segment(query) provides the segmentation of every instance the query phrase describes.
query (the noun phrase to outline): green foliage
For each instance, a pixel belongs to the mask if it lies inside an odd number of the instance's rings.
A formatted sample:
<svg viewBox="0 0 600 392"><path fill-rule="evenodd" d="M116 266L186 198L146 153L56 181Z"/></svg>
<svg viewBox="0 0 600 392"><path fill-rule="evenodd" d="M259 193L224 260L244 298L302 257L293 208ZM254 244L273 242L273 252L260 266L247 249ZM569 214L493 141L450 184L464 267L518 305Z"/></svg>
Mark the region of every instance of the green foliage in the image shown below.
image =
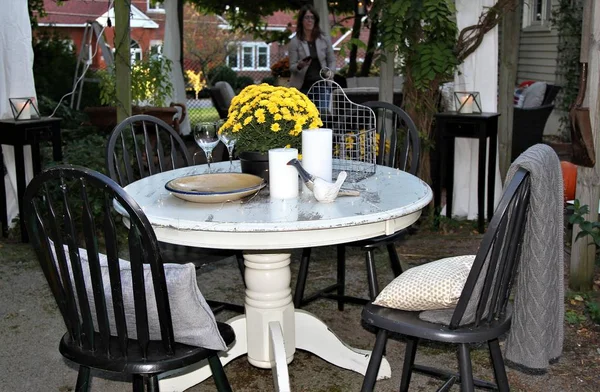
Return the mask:
<svg viewBox="0 0 600 392"><path fill-rule="evenodd" d="M551 24L558 30L559 38L557 63L558 61L557 73L560 78L562 87L561 93L557 98L557 108L564 112L560 118L561 130L562 137L566 140L570 140L570 128L571 126L568 111L575 100L579 90L580 64L579 60L580 56L581 32L582 24L583 4L582 0L559 0L558 5L552 7Z"/></svg>
<svg viewBox="0 0 600 392"><path fill-rule="evenodd" d="M261 81L261 83L265 83L269 84L275 87L277 80L278 79L272 76L266 76L268 77L264 77Z"/></svg>
<svg viewBox="0 0 600 392"><path fill-rule="evenodd" d="M380 74L380 69L379 64L373 64L370 69L368 76L379 76ZM347 77L349 68L349 64L347 64L340 68L337 73L342 76ZM361 61L357 61L357 68L362 68L362 63Z"/></svg>
<svg viewBox="0 0 600 392"><path fill-rule="evenodd" d="M426 91L431 89L433 84L452 79L457 65L457 60L454 51L458 33L456 24L453 17L455 11L453 2L448 0L383 0L375 3L381 12L381 18L379 26L380 40L384 48L398 54L402 61L402 74L414 83L414 87L419 91Z"/></svg>
<svg viewBox="0 0 600 392"><path fill-rule="evenodd" d="M43 96L38 96L38 109L42 115L47 116L51 114L56 108L55 116L62 119L61 124L61 129L75 129L81 126L81 124L87 120L87 116L82 112L71 109L64 101L57 108L58 102L48 97L41 95Z"/></svg>
<svg viewBox="0 0 600 392"><path fill-rule="evenodd" d="M33 41L34 62L33 69L36 90L38 95L46 96L56 101L60 100L62 96L71 91L77 60L71 41L66 36L62 36L57 33L49 33L45 31L36 35Z"/></svg>
<svg viewBox="0 0 600 392"><path fill-rule="evenodd" d="M229 67L225 65L219 65L209 70L207 76L209 85L214 86L215 83L219 81L225 81L229 83L234 89L237 83L237 76L236 72Z"/></svg>
<svg viewBox="0 0 600 392"><path fill-rule="evenodd" d="M251 77L242 75L244 76L238 76L234 88L236 91L240 91L244 88L250 85L254 84L254 80Z"/></svg>
<svg viewBox="0 0 600 392"><path fill-rule="evenodd" d="M586 302L586 309L588 313L590 318L594 323L599 324L600 324L600 303L597 301L591 302L593 301L588 301L590 302Z"/></svg>
<svg viewBox="0 0 600 392"><path fill-rule="evenodd" d="M44 0L28 0L27 3L30 22L32 29L36 29L38 25L37 18L46 16L44 5ZM59 4L63 1L58 1Z"/></svg>
<svg viewBox="0 0 600 392"><path fill-rule="evenodd" d="M578 312L571 310L567 310L565 313L565 320L570 324L574 325L578 325L585 321L586 319L587 318L583 315L578 313Z"/></svg>
<svg viewBox="0 0 600 392"><path fill-rule="evenodd" d="M569 218L569 222L572 224L578 224L581 231L577 234L575 241L586 236L591 236L596 246L596 247L600 247L600 222L591 222L585 219L585 215L588 215L590 212L588 205L581 205L579 200L575 198L574 204L567 207L567 209L573 211L573 213Z"/></svg>
<svg viewBox="0 0 600 392"><path fill-rule="evenodd" d="M167 98L172 94L173 86L169 77L172 64L171 60L164 57L146 55L143 60L135 62L131 68L131 96L132 102L136 105L142 105L162 107L166 105ZM115 65L107 70L96 71L100 81L100 100L103 105L117 106L116 78Z"/></svg>

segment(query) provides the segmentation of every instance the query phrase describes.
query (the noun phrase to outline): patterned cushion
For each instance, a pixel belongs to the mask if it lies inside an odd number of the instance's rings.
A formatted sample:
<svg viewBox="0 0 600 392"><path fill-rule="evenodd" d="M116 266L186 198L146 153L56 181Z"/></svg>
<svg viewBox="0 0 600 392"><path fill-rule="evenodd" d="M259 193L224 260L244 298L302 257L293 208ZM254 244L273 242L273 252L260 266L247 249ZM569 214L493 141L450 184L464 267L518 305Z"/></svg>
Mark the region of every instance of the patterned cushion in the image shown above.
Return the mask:
<svg viewBox="0 0 600 392"><path fill-rule="evenodd" d="M538 107L542 105L546 89L546 82L535 82L524 90L522 94L524 97L522 108L533 108Z"/></svg>
<svg viewBox="0 0 600 392"><path fill-rule="evenodd" d="M396 278L382 290L373 303L380 306L410 311L417 311L450 308L456 306L476 255L466 255L442 259L409 269Z"/></svg>

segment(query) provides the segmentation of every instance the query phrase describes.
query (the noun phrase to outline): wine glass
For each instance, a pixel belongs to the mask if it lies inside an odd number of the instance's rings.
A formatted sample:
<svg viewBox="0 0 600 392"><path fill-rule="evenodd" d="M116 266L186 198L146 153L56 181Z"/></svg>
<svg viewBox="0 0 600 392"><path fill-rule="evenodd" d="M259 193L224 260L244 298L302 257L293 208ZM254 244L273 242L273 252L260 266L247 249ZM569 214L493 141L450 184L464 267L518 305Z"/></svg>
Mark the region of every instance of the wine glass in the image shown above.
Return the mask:
<svg viewBox="0 0 600 392"><path fill-rule="evenodd" d="M232 168L233 152L237 138L237 134L233 132L231 128L227 129L223 129L219 134L219 138L227 148L229 156L230 164L230 171Z"/></svg>
<svg viewBox="0 0 600 392"><path fill-rule="evenodd" d="M199 147L204 151L206 158L208 166L208 170L210 173L211 169L210 163L213 161L212 152L215 146L219 143L219 139L217 134L219 126L218 122L202 122L197 124L194 128L193 132L194 138ZM196 154L194 154L194 164L196 163L195 160Z"/></svg>

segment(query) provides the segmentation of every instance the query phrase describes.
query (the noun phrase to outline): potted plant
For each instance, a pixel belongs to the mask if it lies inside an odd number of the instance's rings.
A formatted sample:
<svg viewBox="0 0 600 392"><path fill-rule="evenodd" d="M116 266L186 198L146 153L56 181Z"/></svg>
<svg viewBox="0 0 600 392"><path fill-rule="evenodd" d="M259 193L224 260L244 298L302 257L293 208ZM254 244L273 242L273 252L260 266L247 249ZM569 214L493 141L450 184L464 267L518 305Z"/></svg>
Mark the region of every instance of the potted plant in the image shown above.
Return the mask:
<svg viewBox="0 0 600 392"><path fill-rule="evenodd" d="M289 79L291 75L290 70L289 57L286 56L275 63L271 66L271 72L272 76L276 79L276 84L282 86L289 86Z"/></svg>
<svg viewBox="0 0 600 392"><path fill-rule="evenodd" d="M268 150L274 148L288 147L301 149L301 133L303 129L310 129L322 126L317 107L306 96L294 88L272 86L266 83L259 85L249 85L232 99L227 119L219 131L231 130L237 137L236 149L241 162L243 172L260 175L268 181L268 176L265 171L268 167Z"/></svg>
<svg viewBox="0 0 600 392"><path fill-rule="evenodd" d="M134 62L131 68L131 86L132 114L146 114L158 117L169 124L173 124L174 128L178 131L178 125L185 115L186 111L184 104L172 103L167 107L166 100L172 94L173 86L169 77L172 62L168 59L154 55L147 55L145 59ZM116 97L116 73L113 65L110 69L98 71L101 104L108 106L98 107L89 107L84 110L90 118L90 122L100 128L111 129L116 125L116 108L119 103ZM180 107L182 112L180 117L173 119L178 113L176 106Z"/></svg>

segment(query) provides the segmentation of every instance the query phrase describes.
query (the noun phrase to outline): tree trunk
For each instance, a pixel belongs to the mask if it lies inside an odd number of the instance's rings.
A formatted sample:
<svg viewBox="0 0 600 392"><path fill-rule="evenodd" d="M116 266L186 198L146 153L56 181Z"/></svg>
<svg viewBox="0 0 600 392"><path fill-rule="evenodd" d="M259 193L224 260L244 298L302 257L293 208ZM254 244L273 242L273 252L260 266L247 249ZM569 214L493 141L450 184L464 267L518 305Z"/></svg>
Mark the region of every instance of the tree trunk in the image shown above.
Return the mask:
<svg viewBox="0 0 600 392"><path fill-rule="evenodd" d="M131 0L115 0L115 50L116 82L117 120L119 123L131 116L131 73L130 64L131 60L130 49L130 20Z"/></svg>
<svg viewBox="0 0 600 392"><path fill-rule="evenodd" d="M353 77L357 75L357 69L358 71L357 62L357 56L358 48L356 44L352 43L350 52L349 57L349 65L348 70L347 77ZM360 31L362 23L361 22L361 17L357 13L358 9L356 4L355 9L354 19L351 36L352 39L359 39L360 35Z"/></svg>
<svg viewBox="0 0 600 392"><path fill-rule="evenodd" d="M369 76L371 66L372 66L374 54L376 49L377 41L377 32L378 28L377 23L377 19L371 19L370 22L369 36L367 45L367 49L363 63L361 69L359 76L365 77ZM392 73L393 71L393 58L394 53L389 53L390 57L392 66Z"/></svg>
<svg viewBox="0 0 600 392"><path fill-rule="evenodd" d="M498 137L499 163L501 178L503 183L511 161L512 132L513 124L513 111L514 107L513 98L514 87L517 79L517 69L519 42L521 27L521 14L522 4L520 3L515 11L507 11L503 17L502 21L500 42L499 99L498 111L501 113L498 126Z"/></svg>
<svg viewBox="0 0 600 392"><path fill-rule="evenodd" d="M586 23L585 17L593 14L593 21L590 25L591 40L587 54L583 53L585 46L582 39L582 62L589 58L589 73L586 99L590 108L591 124L594 137L594 142L596 157L596 165L592 168L578 167L576 195L582 205L588 205L590 212L585 219L591 222L598 222L598 208L600 196L600 104L598 93L600 86L599 70L600 66L600 50L598 46L600 39L600 6L596 6L596 1L588 0L584 8L584 25L582 37L585 39L590 37L586 33L586 24L590 22L591 16ZM576 237L580 230L578 225L573 226L569 287L573 290L580 291L590 291L593 286L593 271L594 273L596 246L589 235L576 241ZM595 12L591 11L596 8Z"/></svg>

